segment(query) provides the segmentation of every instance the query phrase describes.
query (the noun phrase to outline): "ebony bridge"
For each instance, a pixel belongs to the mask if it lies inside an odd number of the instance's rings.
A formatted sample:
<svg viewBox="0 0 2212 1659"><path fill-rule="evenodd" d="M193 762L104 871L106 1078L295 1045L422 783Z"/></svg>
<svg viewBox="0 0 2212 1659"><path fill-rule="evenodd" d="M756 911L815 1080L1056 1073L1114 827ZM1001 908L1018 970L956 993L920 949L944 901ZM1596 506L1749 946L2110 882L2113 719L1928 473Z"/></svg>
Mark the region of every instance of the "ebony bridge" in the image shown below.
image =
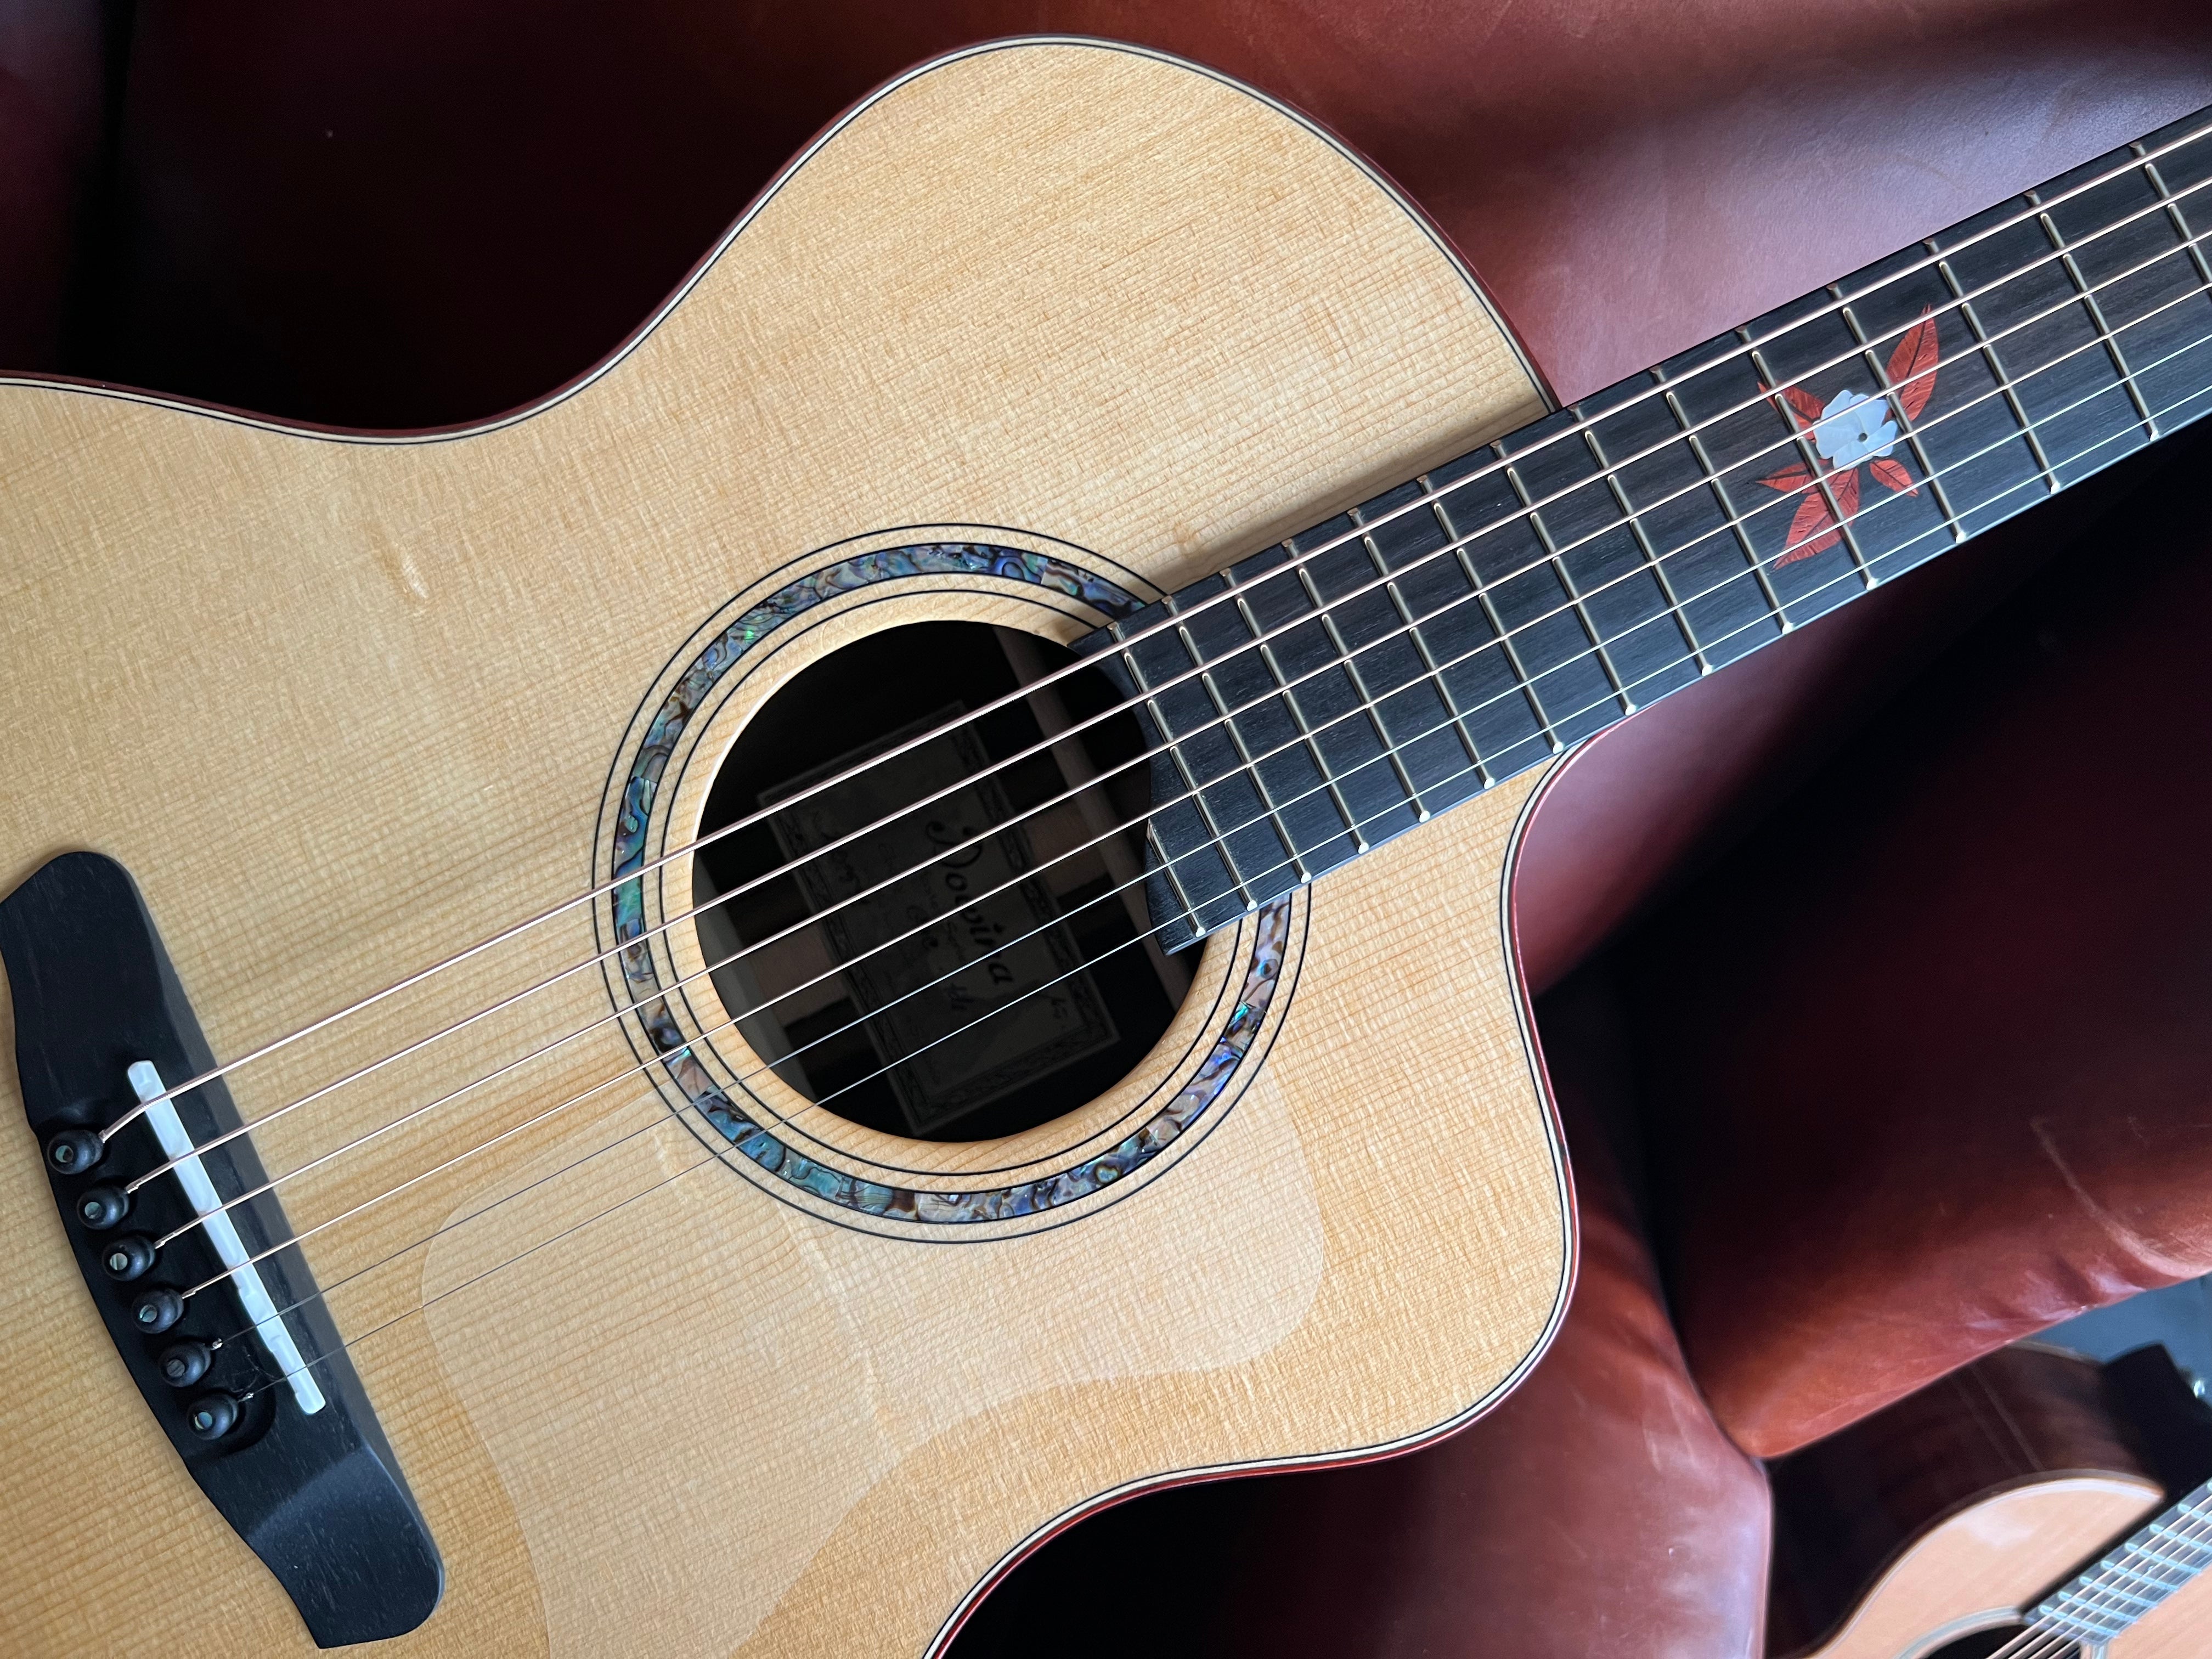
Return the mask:
<svg viewBox="0 0 2212 1659"><path fill-rule="evenodd" d="M427 1620L443 1591L442 1561L272 1194L238 1200L266 1182L247 1136L211 1144L240 1122L219 1079L169 1101L164 1085L213 1070L214 1061L135 884L113 860L79 852L52 860L0 903L0 950L13 999L21 1090L74 1255L125 1364L193 1480L284 1587L319 1646L331 1647L402 1635ZM185 1292L211 1279L227 1280L237 1303ZM137 1120L104 1142L101 1132L137 1109ZM166 1164L167 1174L130 1191L134 1178Z"/></svg>

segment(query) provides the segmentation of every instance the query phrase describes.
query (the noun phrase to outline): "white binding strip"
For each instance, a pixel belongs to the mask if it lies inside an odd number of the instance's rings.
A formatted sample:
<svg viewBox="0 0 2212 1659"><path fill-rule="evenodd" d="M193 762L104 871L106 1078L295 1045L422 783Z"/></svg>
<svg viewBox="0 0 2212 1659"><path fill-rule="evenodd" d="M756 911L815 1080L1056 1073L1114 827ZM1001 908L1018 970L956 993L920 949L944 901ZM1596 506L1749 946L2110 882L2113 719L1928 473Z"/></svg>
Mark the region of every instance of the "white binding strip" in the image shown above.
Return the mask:
<svg viewBox="0 0 2212 1659"><path fill-rule="evenodd" d="M264 1285L178 1115L156 1066L143 1060L130 1066L127 1077L163 1152L195 1212L204 1218L204 1229L222 1263L228 1269L246 1314L306 1415L322 1410L326 1400Z"/></svg>

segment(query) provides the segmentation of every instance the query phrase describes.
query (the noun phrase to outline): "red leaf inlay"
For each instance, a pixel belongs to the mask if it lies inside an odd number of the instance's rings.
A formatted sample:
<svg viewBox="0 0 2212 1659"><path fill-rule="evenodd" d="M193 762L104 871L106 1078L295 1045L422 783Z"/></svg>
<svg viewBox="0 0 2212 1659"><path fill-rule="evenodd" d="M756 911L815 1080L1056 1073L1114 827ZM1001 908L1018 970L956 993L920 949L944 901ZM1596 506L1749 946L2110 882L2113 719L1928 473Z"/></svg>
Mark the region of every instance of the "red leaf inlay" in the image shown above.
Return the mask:
<svg viewBox="0 0 2212 1659"><path fill-rule="evenodd" d="M1837 545L1840 538L1833 527L1835 522L1824 496L1814 492L1801 501L1787 538L1788 550L1775 562L1778 567L1808 558ZM1809 542L1802 539L1824 531Z"/></svg>
<svg viewBox="0 0 2212 1659"><path fill-rule="evenodd" d="M1837 507L1846 520L1854 517L1859 510L1860 483L1856 469L1832 473L1829 477L1829 487L1834 495Z"/></svg>
<svg viewBox="0 0 2212 1659"><path fill-rule="evenodd" d="M1905 333L1893 353L1886 371L1897 400L1908 421L1917 417L1933 393L1941 351L1931 308L1923 312L1922 319Z"/></svg>
<svg viewBox="0 0 2212 1659"><path fill-rule="evenodd" d="M1876 459L1869 462L1869 469L1878 480L1893 491L1916 496L1918 491L1909 473L1901 463L1891 459Z"/></svg>
<svg viewBox="0 0 2212 1659"><path fill-rule="evenodd" d="M1800 387L1791 386L1784 390L1783 396L1790 407L1807 427L1818 423L1824 409L1819 400Z"/></svg>
<svg viewBox="0 0 2212 1659"><path fill-rule="evenodd" d="M1781 471L1759 480L1764 486L1789 494L1807 486L1812 482L1812 473L1802 464L1794 464Z"/></svg>

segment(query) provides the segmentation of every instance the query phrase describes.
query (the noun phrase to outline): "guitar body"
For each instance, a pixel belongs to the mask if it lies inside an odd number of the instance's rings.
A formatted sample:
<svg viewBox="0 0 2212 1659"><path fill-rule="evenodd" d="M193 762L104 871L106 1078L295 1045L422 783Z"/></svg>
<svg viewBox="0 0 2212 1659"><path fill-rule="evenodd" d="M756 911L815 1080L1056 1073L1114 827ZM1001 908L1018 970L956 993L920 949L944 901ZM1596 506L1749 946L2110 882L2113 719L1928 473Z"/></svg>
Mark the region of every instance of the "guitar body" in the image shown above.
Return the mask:
<svg viewBox="0 0 2212 1659"><path fill-rule="evenodd" d="M2118 1473L2070 1473L2054 1474L1983 1494L1972 1504L1934 1523L1888 1566L1846 1624L1832 1639L1805 1653L1804 1659L1932 1659L1954 1643L2016 1628L2020 1612L2118 1536L2162 1507L2156 1484ZM2136 1630L2111 1645L2115 1654L2132 1653L2146 1632ZM2175 1649L2177 1654L2202 1653L2202 1644ZM2146 1655L2166 1650L2146 1644Z"/></svg>
<svg viewBox="0 0 2212 1659"><path fill-rule="evenodd" d="M543 405L473 432L356 441L80 387L0 386L0 642L9 684L0 865L7 887L73 848L109 854L135 877L216 1055L230 1059L603 880L624 835L664 852L695 835L717 761L761 703L809 664L878 629L963 618L1069 642L1108 619L1086 593L1153 598L1541 411L1541 394L1472 281L1397 197L1318 132L1243 88L1154 55L1088 43L1031 42L967 53L912 74L858 109L781 179L654 325L601 371ZM262 1163L285 1171L573 1030L546 1058L283 1188L295 1231L368 1206L302 1246L446 1564L444 1601L395 1654L923 1654L1022 1549L1097 1503L1182 1477L1406 1449L1485 1408L1534 1363L1565 1305L1573 1256L1568 1180L1522 1008L1504 904L1516 823L1542 775L1527 775L1207 941L1181 1012L1133 1073L1067 1117L985 1142L915 1141L842 1121L756 1078L817 1172L811 1184L702 1142L596 968L256 1131ZM304 1652L312 1644L279 1585L196 1488L131 1384L78 1276L9 1075L0 1142L1 1647L12 1654ZM583 907L232 1077L247 1121L607 945L609 911ZM1012 1191L1094 1163L1201 1086L1205 1112L1118 1188L933 1230L885 1213L869 1193ZM744 617L775 624L714 661L714 687L672 749L653 715ZM675 925L654 945L663 984L700 969L696 936ZM678 857L647 884L647 909L677 915L692 873ZM659 742L650 811L623 792ZM683 1015L706 1030L714 992L695 979ZM504 1130L508 1139L380 1198ZM925 714L930 687L880 688ZM1111 1617L1114 1586L1072 1617ZM1200 1540L1171 1570L1210 1570Z"/></svg>
<svg viewBox="0 0 2212 1659"><path fill-rule="evenodd" d="M2075 1649L2049 1635L2019 1637L2023 1617L2078 1575L2095 1579L2106 1553L2168 1508L2170 1485L2196 1485L2212 1440L2212 1424L2160 1350L2137 1352L2109 1369L2054 1349L2002 1348L1832 1437L1769 1466L1776 1499L1776 1566L1768 1650L1803 1659L1975 1659L2012 1649L2057 1659ZM2115 1659L2198 1659L2212 1651L2211 1580L2170 1570L2179 1588L2100 1650ZM2167 1518L2179 1540L2199 1534L2199 1523Z"/></svg>

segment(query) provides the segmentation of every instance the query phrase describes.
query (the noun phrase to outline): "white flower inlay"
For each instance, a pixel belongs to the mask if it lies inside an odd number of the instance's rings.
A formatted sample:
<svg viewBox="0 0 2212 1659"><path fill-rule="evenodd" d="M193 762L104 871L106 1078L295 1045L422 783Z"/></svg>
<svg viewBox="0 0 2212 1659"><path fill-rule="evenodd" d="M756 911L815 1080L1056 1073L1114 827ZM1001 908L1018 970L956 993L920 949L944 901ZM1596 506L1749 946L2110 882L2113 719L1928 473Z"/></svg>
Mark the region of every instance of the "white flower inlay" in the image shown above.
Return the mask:
<svg viewBox="0 0 2212 1659"><path fill-rule="evenodd" d="M1899 436L1895 422L1888 417L1886 404L1849 390L1840 392L1826 405L1811 435L1818 453L1832 467L1840 470L1854 467L1869 459L1889 457Z"/></svg>

